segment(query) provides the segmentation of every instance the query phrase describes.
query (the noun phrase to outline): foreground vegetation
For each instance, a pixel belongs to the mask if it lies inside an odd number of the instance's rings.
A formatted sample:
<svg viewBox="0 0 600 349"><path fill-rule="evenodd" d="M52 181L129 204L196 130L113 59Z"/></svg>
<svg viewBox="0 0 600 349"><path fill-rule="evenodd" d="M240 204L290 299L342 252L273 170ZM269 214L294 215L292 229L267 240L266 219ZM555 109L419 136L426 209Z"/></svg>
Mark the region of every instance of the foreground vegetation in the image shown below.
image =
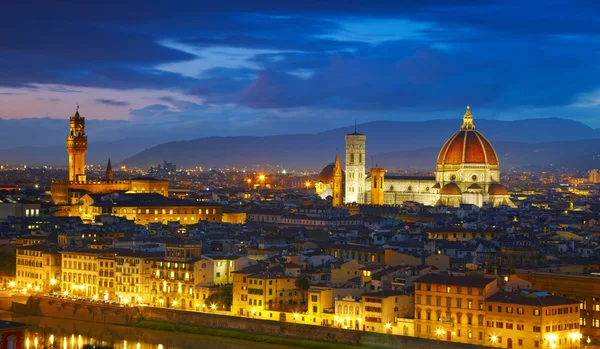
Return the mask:
<svg viewBox="0 0 600 349"><path fill-rule="evenodd" d="M202 335L215 336L255 342L266 343L275 345L299 347L309 349L344 349L373 348L366 346L358 346L343 344L331 343L285 337L278 337L255 334L232 330L201 327L186 325L172 324L145 320L138 322L135 326L141 328L154 330L171 331Z"/></svg>

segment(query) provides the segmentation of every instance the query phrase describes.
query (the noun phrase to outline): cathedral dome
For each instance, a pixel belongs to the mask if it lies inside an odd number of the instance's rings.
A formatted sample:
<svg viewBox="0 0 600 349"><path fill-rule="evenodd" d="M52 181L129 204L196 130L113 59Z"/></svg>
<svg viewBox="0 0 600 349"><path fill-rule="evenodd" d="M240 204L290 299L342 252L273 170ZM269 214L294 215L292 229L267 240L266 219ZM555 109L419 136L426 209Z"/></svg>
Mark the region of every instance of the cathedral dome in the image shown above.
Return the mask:
<svg viewBox="0 0 600 349"><path fill-rule="evenodd" d="M461 195L462 193L461 189L458 186L458 185L452 182L443 186L439 193L442 195Z"/></svg>
<svg viewBox="0 0 600 349"><path fill-rule="evenodd" d="M509 193L507 189L502 185L497 183L493 183L489 186L488 191L489 195L509 195Z"/></svg>
<svg viewBox="0 0 600 349"><path fill-rule="evenodd" d="M445 143L438 156L437 163L438 166L448 165L477 164L498 165L498 158L496 153L490 142L478 131L476 131L472 121L472 116L468 105L466 112L463 118L463 124L460 130L453 134Z"/></svg>
<svg viewBox="0 0 600 349"><path fill-rule="evenodd" d="M317 182L328 183L332 182L333 181L334 169L334 164L332 163L323 168L322 170L319 174L317 181Z"/></svg>

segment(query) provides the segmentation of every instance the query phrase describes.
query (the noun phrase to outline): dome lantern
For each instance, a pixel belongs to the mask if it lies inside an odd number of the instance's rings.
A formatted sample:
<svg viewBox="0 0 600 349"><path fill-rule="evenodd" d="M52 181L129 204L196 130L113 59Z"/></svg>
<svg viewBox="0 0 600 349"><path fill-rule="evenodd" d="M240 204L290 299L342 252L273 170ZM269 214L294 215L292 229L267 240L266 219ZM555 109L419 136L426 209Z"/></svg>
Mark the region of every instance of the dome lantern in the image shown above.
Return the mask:
<svg viewBox="0 0 600 349"><path fill-rule="evenodd" d="M475 128L474 124L473 123L473 117L470 111L470 105L466 105L466 111L463 117L463 123L461 127L461 130L474 130Z"/></svg>

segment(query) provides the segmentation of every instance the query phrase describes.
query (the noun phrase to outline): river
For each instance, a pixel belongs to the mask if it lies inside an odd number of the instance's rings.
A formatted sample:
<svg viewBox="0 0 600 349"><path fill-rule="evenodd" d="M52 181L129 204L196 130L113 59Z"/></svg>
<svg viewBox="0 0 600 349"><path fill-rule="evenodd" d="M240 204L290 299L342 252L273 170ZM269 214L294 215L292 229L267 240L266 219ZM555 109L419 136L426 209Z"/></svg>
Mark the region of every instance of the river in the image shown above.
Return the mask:
<svg viewBox="0 0 600 349"><path fill-rule="evenodd" d="M41 349L44 336L47 342L58 342L60 349L81 349L84 344L111 345L116 349L187 349L208 348L231 349L281 349L289 347L219 337L196 335L180 333L141 329L132 327L101 324L83 321L70 320L35 316L20 315L0 310L0 320L16 321L31 325L26 332L25 349Z"/></svg>

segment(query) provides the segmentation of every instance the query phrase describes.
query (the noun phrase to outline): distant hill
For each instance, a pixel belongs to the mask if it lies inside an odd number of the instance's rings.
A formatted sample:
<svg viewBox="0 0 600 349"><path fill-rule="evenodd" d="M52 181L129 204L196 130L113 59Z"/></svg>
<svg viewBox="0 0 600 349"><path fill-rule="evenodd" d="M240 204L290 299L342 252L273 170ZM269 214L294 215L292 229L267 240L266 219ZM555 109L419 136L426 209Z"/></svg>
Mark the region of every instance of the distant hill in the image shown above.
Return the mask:
<svg viewBox="0 0 600 349"><path fill-rule="evenodd" d="M595 168L600 168L600 139L538 143L536 144L500 141L492 143L499 157L502 170L514 169L529 170L535 170L564 167L582 170L589 170ZM440 147L431 147L408 151L398 151L379 154L374 156L378 165L389 169L420 170L434 170Z"/></svg>
<svg viewBox="0 0 600 349"><path fill-rule="evenodd" d="M169 142L147 149L124 160L124 164L138 166L144 168L167 159L183 167L202 166L206 167L243 166L255 164L279 164L292 168L320 168L333 160L336 148L343 156L344 148L344 135L355 131L353 127L345 127L314 134L255 137L248 136L232 137L209 137L186 141ZM510 121L476 120L476 126L495 146L501 158L503 168L528 165L547 161L557 164L568 160L575 155L584 156L595 152L594 148L600 138L600 132L576 121L554 118ZM375 163L392 168L405 168L433 169L437 152L450 135L460 128L460 119L416 122L377 121L358 125L358 131L367 135L367 151L368 165ZM571 144L567 150L560 145Z"/></svg>

